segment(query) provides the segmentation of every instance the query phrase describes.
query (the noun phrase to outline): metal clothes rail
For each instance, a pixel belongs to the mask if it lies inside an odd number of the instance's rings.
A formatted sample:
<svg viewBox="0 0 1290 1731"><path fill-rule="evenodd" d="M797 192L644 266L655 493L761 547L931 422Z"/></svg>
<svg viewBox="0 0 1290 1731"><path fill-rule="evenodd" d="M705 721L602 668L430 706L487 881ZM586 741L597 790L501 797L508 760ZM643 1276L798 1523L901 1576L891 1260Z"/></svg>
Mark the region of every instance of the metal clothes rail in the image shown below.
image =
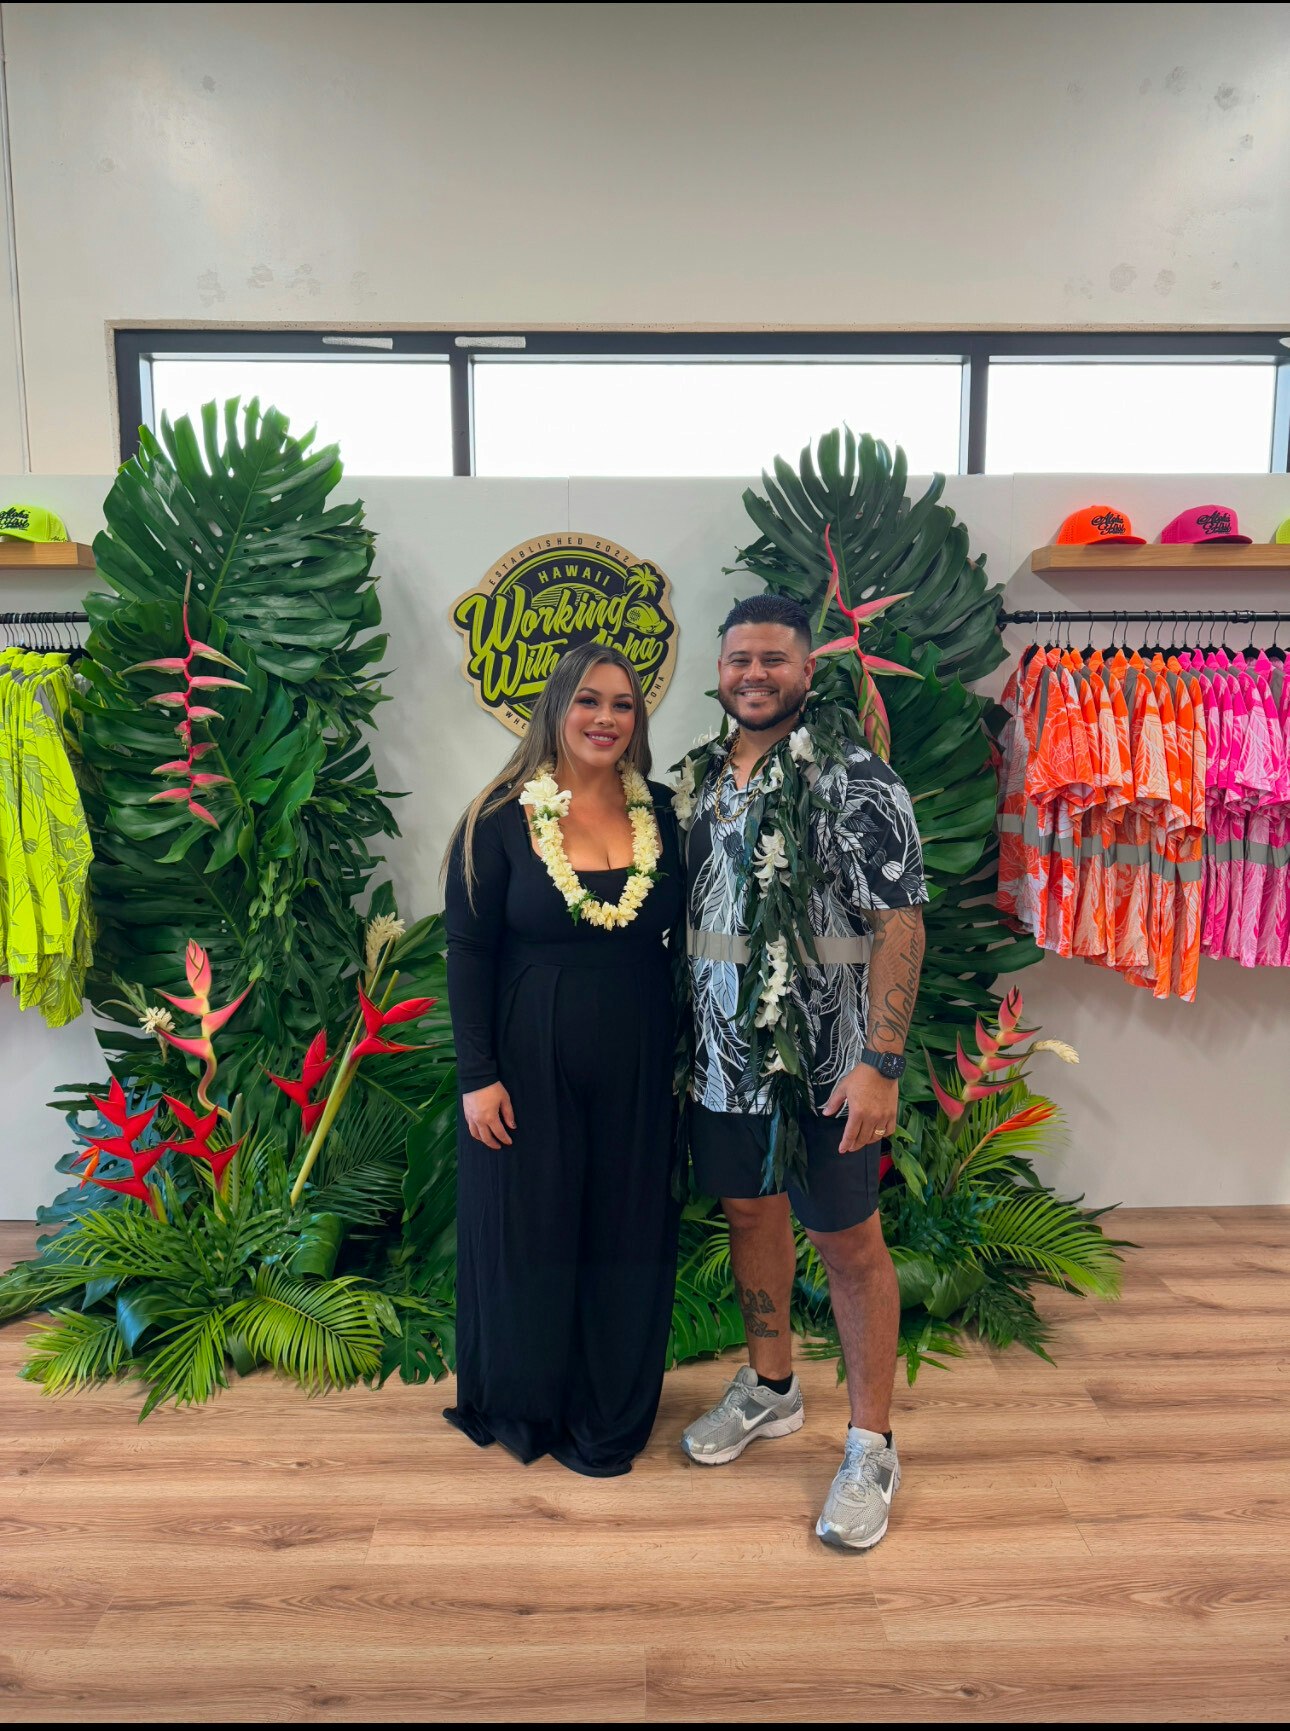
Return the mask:
<svg viewBox="0 0 1290 1731"><path fill-rule="evenodd" d="M1168 623L1235 624L1290 623L1290 612L1257 610L1244 608L1204 609L1154 607L1105 610L1061 610L1039 609L1001 610L997 618L1000 627L1017 624L1042 624L1063 625L1068 623L1115 624L1137 621Z"/></svg>
<svg viewBox="0 0 1290 1731"><path fill-rule="evenodd" d="M89 623L89 615L83 611L67 611L29 610L24 611L0 612L0 626L35 624L62 624Z"/></svg>

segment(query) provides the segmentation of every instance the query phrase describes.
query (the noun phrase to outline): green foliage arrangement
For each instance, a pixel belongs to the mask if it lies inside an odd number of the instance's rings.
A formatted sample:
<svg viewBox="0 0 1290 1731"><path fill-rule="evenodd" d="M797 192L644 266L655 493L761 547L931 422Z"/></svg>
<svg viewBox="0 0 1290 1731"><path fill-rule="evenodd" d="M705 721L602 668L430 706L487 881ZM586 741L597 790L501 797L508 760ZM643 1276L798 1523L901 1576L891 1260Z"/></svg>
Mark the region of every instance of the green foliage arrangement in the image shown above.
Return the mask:
<svg viewBox="0 0 1290 1731"><path fill-rule="evenodd" d="M140 454L122 468L105 503L106 529L94 544L98 568L115 593L88 598L93 627L77 716L86 805L95 844L96 967L90 983L95 1009L116 1024L101 1034L114 1080L136 1116L182 1095L200 1072L206 1101L256 1127L238 1162L246 1174L238 1204L257 1224L231 1227L196 1186L190 1158L167 1150L149 1176L170 1212L166 1229L209 1238L225 1299L269 1270L356 1282L347 1305L382 1287L389 1297L367 1311L378 1319L376 1374L436 1375L452 1342L450 1233L456 1174L440 1134L455 1075L445 1000L443 923L432 918L403 931L388 885L373 886L373 839L397 830L372 768L366 734L383 699L376 667L386 647L361 502L330 503L342 473L337 451L291 435L285 415L234 401L140 435ZM148 1280L140 1191L85 1183L84 1165L115 1131L87 1087L74 1084L68 1124L77 1145L58 1165L76 1183L38 1216L45 1233L39 1255L0 1277L0 1319L61 1300L59 1328L98 1341L103 1365L149 1362L150 1334L109 1343L105 1319L120 1287ZM356 993L380 956L410 997L437 1000L422 1020L421 1050L387 1052L353 1072L303 1179L290 1101L270 1078L289 1069L314 1031L343 1051ZM208 1032L174 1034L190 938L238 1004L220 1039L219 1090L212 1096ZM61 1360L48 1343L36 1357L47 1386L61 1386ZM120 1230L116 1215L134 1222L104 1262L101 1234Z"/></svg>
<svg viewBox="0 0 1290 1731"><path fill-rule="evenodd" d="M121 468L104 504L107 526L93 544L99 572L114 593L90 595L89 691L80 701L79 730L95 859L91 885L99 931L89 992L96 1011L130 1025L107 1034L104 1045L138 1082L164 1086L157 1042L138 1032L139 1017L158 991L177 990L179 961L190 939L206 950L220 979L251 992L224 1059L229 1086L237 1091L265 1066L276 1070L303 1035L334 1015L359 946L358 902L377 865L371 838L397 832L363 737L383 696L373 670L386 649L372 567L375 537L362 525L362 503L328 504L343 471L335 445L313 451L312 436L292 438L285 415L232 401L202 411L200 435L188 418L141 431L139 453ZM218 657L191 659L194 639Z"/></svg>
<svg viewBox="0 0 1290 1731"><path fill-rule="evenodd" d="M944 1368L944 1358L960 1355L969 1330L998 1349L1019 1344L1048 1360L1049 1329L1037 1311L1032 1289L1036 1284L1107 1299L1119 1295L1123 1241L1108 1238L1098 1223L1101 1214L1059 1197L1042 1184L1032 1160L1051 1149L1062 1122L1056 1104L1028 1087L1025 1066L1041 1051L1075 1063L1077 1054L1060 1040L1035 1040L1024 1052L1014 1048L1034 1031L1020 1028L1021 995L1014 987L1000 1006L993 1032L978 1021L974 1056L958 1048L956 1082L944 1088L933 1071L936 1113L911 1112L894 1142L892 1169L879 1194L884 1231L896 1268L902 1305L900 1346L911 1385L924 1363ZM742 1323L732 1295L729 1232L719 1211L697 1198L686 1212L688 1251L674 1319L673 1353L679 1361L681 1345L713 1353L743 1340ZM841 1347L829 1304L827 1276L814 1246L800 1233L792 1322L810 1357L841 1359Z"/></svg>
<svg viewBox="0 0 1290 1731"><path fill-rule="evenodd" d="M373 839L397 831L364 740L381 698L372 539L358 503L332 506L340 459L253 402L141 434L140 454L120 471L95 557L114 594L91 598L90 684L79 710L99 938L91 1000L116 1025L103 1035L115 1088L105 1103L77 1087L69 1122L78 1143L59 1168L82 1181L41 1216L50 1233L37 1257L0 1277L0 1320L40 1307L59 1307L34 1342L27 1374L53 1392L131 1371L148 1385L144 1406L209 1398L231 1374L270 1363L309 1389L390 1376L435 1380L455 1363L456 1089L439 921L398 922ZM966 687L995 666L997 593L940 500L941 479L913 506L905 496L905 458L870 439L835 430L744 497L758 534L736 567L809 606L820 643L867 621L864 658L839 653L823 663L820 696L845 703L910 786L926 847L928 955L912 1045L904 1124L881 1201L905 1305L902 1338L909 1376L944 1359L965 1330L1045 1352L1032 1283L1109 1295L1116 1289L1119 1250L1093 1216L1044 1189L1029 1161L1057 1121L1012 1057L997 1085L980 1080L1011 1043L1020 1003L998 1010L995 978L1037 959L996 917L989 704ZM742 1322L730 1291L725 1224L709 1199L685 1209L669 1363L680 1363L742 1340ZM818 1257L800 1235L794 1322L814 1352L837 1356ZM420 1004L416 1048L387 1039L377 991L399 989ZM211 1012L205 976L182 992L196 950L234 997ZM200 1031L178 1034L161 997L186 1014L205 995ZM934 1062L953 1055L963 1078L958 1095L941 1086ZM326 1049L345 1055L320 1097ZM361 1033L350 1011L358 986L367 994ZM880 692L872 671L911 673Z"/></svg>
<svg viewBox="0 0 1290 1731"><path fill-rule="evenodd" d="M1118 1251L1086 1212L1046 1190L1025 1160L989 1170L980 1158L959 1173L949 1157L943 1094L933 1068L936 1056L962 1059L964 1037L985 1038L983 1020L999 1009L995 981L1039 960L1038 946L1007 928L993 905L997 874L996 787L990 729L994 705L967 687L997 667L1004 656L997 620L999 587L988 585L983 558L971 558L968 531L940 501L945 477L936 476L921 499L909 501L905 453L842 427L804 448L795 467L782 457L743 498L758 535L726 575L746 573L805 606L815 622L816 697L855 716L874 750L891 761L909 789L918 818L931 899L925 913L927 948L902 1090L902 1142L881 1202L885 1234L902 1279L902 1352L911 1382L920 1365L952 1352L967 1326L1000 1347L1017 1341L1043 1354L1045 1331L1029 1292L1032 1281L1049 1281L1106 1297L1118 1289ZM696 1195L686 1209L671 1351L674 1359L717 1351L742 1339L742 1326L730 1290L728 1235L717 1204ZM794 1325L822 1354L839 1356L823 1267L804 1232L798 1230ZM991 1130L991 1114L1025 1110L1028 1093L1018 1071L1006 1088L971 1106L976 1133L1011 1147L1014 1131ZM1066 1258L1044 1262L1045 1233L1060 1228ZM988 1246L990 1232L1010 1234L1007 1258ZM1029 1130L1056 1127L1054 1107Z"/></svg>
<svg viewBox="0 0 1290 1731"><path fill-rule="evenodd" d="M399 1313L373 1281L335 1271L344 1233L370 1209L379 1221L397 1198L383 1189L382 1114L370 1108L352 1119L350 1141L321 1163L363 1065L420 1048L392 1036L425 1019L435 1005L426 997L392 1001L397 976L388 959L404 933L397 919L380 915L369 927L368 967L357 989L358 1008L338 1057L329 1059L324 1029L309 1044L298 1077L268 1078L300 1113L300 1132L292 1139L260 1124L240 1095L222 1104L217 1043L242 1006L246 993L217 1010L211 1002L212 970L205 950L190 942L185 955L190 995L171 1000L197 1023L197 1032L165 1034L166 1043L202 1058L203 1071L190 1101L167 1093L158 1104L136 1111L118 1079L97 1109L114 1134L99 1134L78 1157L85 1182L136 1204L91 1212L55 1240L40 1272L47 1287L80 1296L80 1309L55 1309L50 1323L36 1332L24 1375L56 1393L132 1372L148 1387L141 1417L163 1402L200 1403L227 1385L230 1369L244 1374L267 1363L312 1392L380 1375L389 1342L403 1338ZM162 1115L174 1128L164 1140L157 1132ZM303 1200L311 1173L320 1169L321 1179Z"/></svg>

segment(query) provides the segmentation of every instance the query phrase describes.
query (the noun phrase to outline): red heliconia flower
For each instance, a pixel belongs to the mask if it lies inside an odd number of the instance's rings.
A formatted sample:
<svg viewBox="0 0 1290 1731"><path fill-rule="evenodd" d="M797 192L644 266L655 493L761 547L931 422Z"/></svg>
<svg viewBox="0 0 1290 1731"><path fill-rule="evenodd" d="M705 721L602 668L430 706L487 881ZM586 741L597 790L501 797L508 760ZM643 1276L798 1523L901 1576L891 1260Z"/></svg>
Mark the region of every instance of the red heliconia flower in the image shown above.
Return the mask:
<svg viewBox="0 0 1290 1731"><path fill-rule="evenodd" d="M81 1180L82 1186L90 1181L118 1190L124 1185L142 1181L143 1176L156 1164L164 1151L164 1143L140 1151L134 1145L139 1136L151 1125L156 1113L156 1106L143 1113L131 1114L121 1083L113 1076L107 1100L93 1099L103 1118L120 1130L119 1136L93 1138L86 1149L73 1160L73 1165L87 1164ZM119 1159L131 1165L134 1174L131 1180L100 1180L95 1175L103 1157ZM150 1192L127 1190L126 1194L141 1194L141 1199L150 1200Z"/></svg>
<svg viewBox="0 0 1290 1731"><path fill-rule="evenodd" d="M132 1143L149 1127L156 1113L156 1106L145 1113L130 1115L127 1098L120 1082L112 1076L108 1098L104 1100L94 1099L95 1104L104 1118L118 1129L125 1140Z"/></svg>
<svg viewBox="0 0 1290 1731"><path fill-rule="evenodd" d="M91 1175L89 1181L102 1188L139 1199L147 1203L154 1215L158 1214L155 1195L141 1177L133 1177L125 1179L106 1179Z"/></svg>
<svg viewBox="0 0 1290 1731"><path fill-rule="evenodd" d="M1019 988L1013 987L1004 998L1000 1006L998 1019L1001 1041L1006 1036L1015 1036L1022 1012L1022 995Z"/></svg>
<svg viewBox="0 0 1290 1731"><path fill-rule="evenodd" d="M359 985L358 992L366 1035L353 1049L350 1060L355 1063L365 1056L404 1052L420 1049L416 1046L397 1043L381 1038L381 1032L387 1026L414 1021L426 1015L438 1000L431 998L417 998L406 1000L383 1011L376 1006Z"/></svg>
<svg viewBox="0 0 1290 1731"><path fill-rule="evenodd" d="M213 1108L204 1116L198 1114L183 1102L169 1095L162 1096L182 1126L194 1136L204 1140L208 1139L217 1126L219 1117L219 1108Z"/></svg>
<svg viewBox="0 0 1290 1731"><path fill-rule="evenodd" d="M301 1078L295 1081L266 1072L271 1080L300 1107L304 1132L309 1134L316 1125L325 1107L325 1101L310 1103L310 1096L314 1088L331 1067L332 1061L326 1057L327 1038L325 1030L320 1029L309 1045L303 1062Z"/></svg>
<svg viewBox="0 0 1290 1731"><path fill-rule="evenodd" d="M221 1187L226 1168L239 1151L245 1137L221 1149L212 1149L204 1139L194 1138L183 1143L173 1143L169 1145L173 1150L210 1164L216 1187Z"/></svg>

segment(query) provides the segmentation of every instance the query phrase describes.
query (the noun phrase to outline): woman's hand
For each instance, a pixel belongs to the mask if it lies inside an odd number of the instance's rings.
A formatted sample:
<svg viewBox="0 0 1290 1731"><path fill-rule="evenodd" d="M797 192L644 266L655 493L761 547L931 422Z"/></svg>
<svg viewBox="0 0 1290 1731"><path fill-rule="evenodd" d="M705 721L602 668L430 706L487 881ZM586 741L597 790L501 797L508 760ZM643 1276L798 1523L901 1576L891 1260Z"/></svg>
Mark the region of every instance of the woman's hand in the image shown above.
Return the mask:
<svg viewBox="0 0 1290 1731"><path fill-rule="evenodd" d="M463 1095L462 1106L468 1128L472 1137L492 1149L512 1145L509 1132L515 1129L515 1117L509 1094L501 1081Z"/></svg>

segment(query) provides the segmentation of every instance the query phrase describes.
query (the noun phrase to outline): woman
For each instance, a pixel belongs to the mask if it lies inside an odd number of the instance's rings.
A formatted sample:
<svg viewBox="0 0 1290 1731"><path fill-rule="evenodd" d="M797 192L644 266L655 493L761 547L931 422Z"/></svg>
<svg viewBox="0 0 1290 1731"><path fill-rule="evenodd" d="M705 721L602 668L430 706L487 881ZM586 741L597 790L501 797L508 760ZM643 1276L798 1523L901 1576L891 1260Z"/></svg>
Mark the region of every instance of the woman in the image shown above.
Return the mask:
<svg viewBox="0 0 1290 1731"><path fill-rule="evenodd" d="M499 1440L524 1463L548 1453L571 1470L596 1477L624 1474L649 1437L660 1392L674 1285L678 1208L672 1197L674 1016L666 935L683 917L684 885L670 792L646 781L651 762L641 684L629 660L613 649L587 643L563 655L538 701L528 733L503 772L472 801L450 845L447 873L448 978L461 1093L458 1175L458 1405L444 1416L481 1446Z"/></svg>

